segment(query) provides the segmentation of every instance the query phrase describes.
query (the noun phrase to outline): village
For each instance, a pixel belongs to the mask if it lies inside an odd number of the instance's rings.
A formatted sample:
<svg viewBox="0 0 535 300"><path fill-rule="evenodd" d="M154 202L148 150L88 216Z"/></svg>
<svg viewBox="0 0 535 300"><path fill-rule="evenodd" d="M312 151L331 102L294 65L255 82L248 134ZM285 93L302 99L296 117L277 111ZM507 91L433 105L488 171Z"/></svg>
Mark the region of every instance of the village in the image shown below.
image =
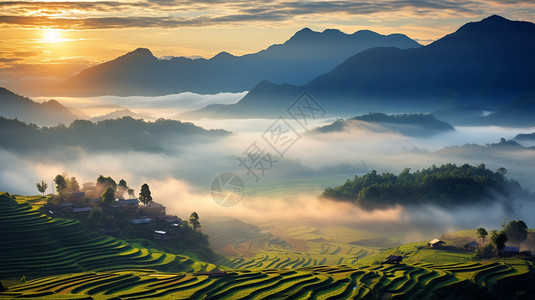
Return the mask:
<svg viewBox="0 0 535 300"><path fill-rule="evenodd" d="M165 206L153 200L147 183L142 186L139 198L135 198L133 189L127 186L126 181L122 180L117 185L111 177L99 176L96 183L88 182L83 184L81 188L74 177L69 178L64 174L55 177L57 195L49 195L48 203L41 208L42 212L53 218L70 218L77 219L90 229L95 230L103 234L124 238L142 238L158 244L173 246L180 244L194 236L196 240L205 240L202 233L197 230L201 227L197 213L193 212L188 220L182 220L179 216L167 214Z"/></svg>

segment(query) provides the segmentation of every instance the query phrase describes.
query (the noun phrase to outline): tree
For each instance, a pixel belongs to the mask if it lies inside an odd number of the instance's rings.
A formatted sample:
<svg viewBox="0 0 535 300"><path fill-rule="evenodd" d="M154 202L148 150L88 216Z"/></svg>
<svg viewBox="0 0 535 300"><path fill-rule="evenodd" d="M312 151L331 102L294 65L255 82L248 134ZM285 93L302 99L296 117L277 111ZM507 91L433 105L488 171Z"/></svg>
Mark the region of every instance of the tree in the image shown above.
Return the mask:
<svg viewBox="0 0 535 300"><path fill-rule="evenodd" d="M495 230L493 230L491 234L491 241L492 243L495 247L496 248L496 252L498 252L504 248L505 246L506 241L507 243L508 238L504 230L498 232Z"/></svg>
<svg viewBox="0 0 535 300"><path fill-rule="evenodd" d="M42 180L41 182L36 184L36 186L39 192L40 192L44 195L45 192L48 187L48 184L46 183Z"/></svg>
<svg viewBox="0 0 535 300"><path fill-rule="evenodd" d="M485 244L485 240L488 235L488 232L485 230L486 229L481 227L477 229L477 235L482 241L483 246Z"/></svg>
<svg viewBox="0 0 535 300"><path fill-rule="evenodd" d="M146 183L141 186L141 190L139 194L139 200L145 205L151 204L149 203L153 201L152 200L151 193L149 187L147 183Z"/></svg>
<svg viewBox="0 0 535 300"><path fill-rule="evenodd" d="M105 190L101 196L102 200L102 202L109 204L112 204L115 200L115 193L114 189L110 186Z"/></svg>
<svg viewBox="0 0 535 300"><path fill-rule="evenodd" d="M134 189L130 189L132 188L128 189L128 191L127 191L130 198L134 198L135 196L135 194Z"/></svg>
<svg viewBox="0 0 535 300"><path fill-rule="evenodd" d="M503 176L505 176L507 172L507 169L503 168L505 167L501 167L496 171Z"/></svg>
<svg viewBox="0 0 535 300"><path fill-rule="evenodd" d="M115 181L110 177L105 177L102 175L100 175L97 179L97 181L96 186L98 191L104 191L107 187L111 187L115 190L114 191L117 189L117 185Z"/></svg>
<svg viewBox="0 0 535 300"><path fill-rule="evenodd" d="M64 176L59 174L55 177L54 181L56 184L56 190L58 194L62 194L63 192L67 187L67 183Z"/></svg>
<svg viewBox="0 0 535 300"><path fill-rule="evenodd" d="M201 225L199 221L199 217L197 213L195 212L194 212L190 215L189 220L189 222L192 226L195 231L199 228L201 227Z"/></svg>
<svg viewBox="0 0 535 300"><path fill-rule="evenodd" d="M76 193L80 191L80 187L78 182L77 181L75 177L73 177L69 179L66 179L67 189L72 193Z"/></svg>
<svg viewBox="0 0 535 300"><path fill-rule="evenodd" d="M128 187L126 181L123 179L121 179L117 187L117 193L119 199L123 198L123 194L128 190Z"/></svg>
<svg viewBox="0 0 535 300"><path fill-rule="evenodd" d="M528 232L527 231L528 228L525 222L521 220L515 221L517 220L514 220L510 222L504 227L504 231L508 238L510 242L517 245L523 242L527 237Z"/></svg>

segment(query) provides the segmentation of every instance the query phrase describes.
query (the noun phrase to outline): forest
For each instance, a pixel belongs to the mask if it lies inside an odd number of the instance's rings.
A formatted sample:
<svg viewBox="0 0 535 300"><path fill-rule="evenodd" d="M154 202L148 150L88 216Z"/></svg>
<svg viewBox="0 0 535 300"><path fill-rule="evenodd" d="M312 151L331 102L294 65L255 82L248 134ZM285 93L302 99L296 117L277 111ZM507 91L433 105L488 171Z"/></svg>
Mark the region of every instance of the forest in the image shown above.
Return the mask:
<svg viewBox="0 0 535 300"><path fill-rule="evenodd" d="M489 203L500 200L507 201L520 197L533 199L533 195L527 190L523 189L517 181L507 179L505 175L508 171L503 167L494 172L490 170L483 164L473 166L466 164L459 166L452 164L445 164L439 167L434 166L413 172L407 167L398 175L391 173L385 173L379 174L374 170L362 176L356 175L353 180L348 180L342 185L333 188L329 187L324 190L323 197L344 201L350 201L367 210L388 208L397 205L409 205L432 204L444 207L451 207L471 203Z"/></svg>

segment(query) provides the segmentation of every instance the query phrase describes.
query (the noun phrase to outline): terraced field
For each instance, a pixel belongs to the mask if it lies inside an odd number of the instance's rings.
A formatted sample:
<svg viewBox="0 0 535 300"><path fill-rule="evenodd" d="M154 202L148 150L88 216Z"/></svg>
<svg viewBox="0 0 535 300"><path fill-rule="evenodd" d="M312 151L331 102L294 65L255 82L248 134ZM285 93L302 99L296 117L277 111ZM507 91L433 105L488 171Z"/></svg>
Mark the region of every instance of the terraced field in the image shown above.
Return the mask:
<svg viewBox="0 0 535 300"><path fill-rule="evenodd" d="M439 265L428 264L372 265L359 267L345 266L332 267L324 266L309 267L292 270L268 269L255 271L245 270L237 270L216 276L208 274L198 275L187 273L174 274L151 271L130 271L88 272L36 279L23 284L10 287L10 291L0 293L0 298L28 297L37 298L72 299L141 299L161 297L171 299L329 299L364 298L376 299L384 297L396 299L416 299L440 297L447 299L498 299L523 295L532 295L535 290L533 270L533 263L515 259L497 262L476 262Z"/></svg>
<svg viewBox="0 0 535 300"><path fill-rule="evenodd" d="M91 270L97 271L123 269L148 269L182 271L193 270L195 262L188 257L175 255L152 250L136 248L123 241L87 230L80 222L74 220L51 218L43 214L33 207L25 199L18 199L6 193L0 193L0 234L0 278L19 277L23 276L30 277L43 276L53 274L75 273Z"/></svg>
<svg viewBox="0 0 535 300"><path fill-rule="evenodd" d="M325 265L340 265L344 264L351 265L357 264L360 259L379 252L379 247L366 247L354 245L337 241L326 235L316 228L307 226L301 226L290 228L286 231L275 234L263 230L253 225L244 223L235 219L229 218L216 224L209 223L205 226L210 237L212 247L222 253L225 257L220 264L233 269L280 269L287 268L292 269Z"/></svg>

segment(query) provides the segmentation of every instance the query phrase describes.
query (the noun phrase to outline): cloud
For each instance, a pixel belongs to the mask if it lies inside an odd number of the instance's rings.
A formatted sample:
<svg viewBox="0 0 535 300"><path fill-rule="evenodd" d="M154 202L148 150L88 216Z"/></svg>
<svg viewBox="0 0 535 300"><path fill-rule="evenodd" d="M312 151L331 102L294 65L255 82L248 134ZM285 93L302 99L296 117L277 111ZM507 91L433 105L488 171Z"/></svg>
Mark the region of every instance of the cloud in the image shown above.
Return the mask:
<svg viewBox="0 0 535 300"><path fill-rule="evenodd" d="M402 0L362 1L243 1L234 2L226 1L188 1L166 0L148 0L131 2L109 1L80 2L76 1L54 2L6 1L0 3L5 10L4 15L0 16L0 24L7 26L30 27L54 27L68 29L148 28L150 27L163 28L196 27L241 24L255 22L277 22L295 20L304 16L315 15L329 18L336 14L340 15L369 17L370 15L383 13L387 14L398 13L418 18L425 18L440 11L440 15L471 16L479 15L498 5L502 6L505 4L494 1L416 1ZM504 3L510 6L522 5L533 10L534 5L528 1L511 1Z"/></svg>

